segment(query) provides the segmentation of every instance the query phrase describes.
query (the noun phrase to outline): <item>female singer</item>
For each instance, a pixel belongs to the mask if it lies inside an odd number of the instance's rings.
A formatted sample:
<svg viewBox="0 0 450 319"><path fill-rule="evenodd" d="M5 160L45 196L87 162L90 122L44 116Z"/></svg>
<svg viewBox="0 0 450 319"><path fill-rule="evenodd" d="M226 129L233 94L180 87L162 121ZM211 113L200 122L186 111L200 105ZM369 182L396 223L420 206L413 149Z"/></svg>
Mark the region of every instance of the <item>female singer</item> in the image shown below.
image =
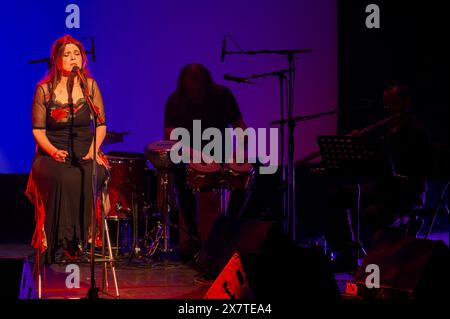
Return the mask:
<svg viewBox="0 0 450 319"><path fill-rule="evenodd" d="M32 108L32 131L38 148L32 162L32 168L26 193L36 207L36 228L33 238L33 244L40 252L39 256L45 252L45 262L50 263L64 259L72 260L79 257L80 249L89 239L89 229L92 205L93 130L91 126L91 112L80 83L86 83L87 92L100 114L96 123L96 150L98 151L106 135L106 125L104 119L104 107L101 93L96 81L91 77L87 69L86 53L81 43L69 35L65 35L54 42L51 53L51 67L47 75L36 87ZM107 161L101 155L97 155L98 171L97 185L101 186L105 182ZM75 66L79 68L82 80L72 71Z"/></svg>

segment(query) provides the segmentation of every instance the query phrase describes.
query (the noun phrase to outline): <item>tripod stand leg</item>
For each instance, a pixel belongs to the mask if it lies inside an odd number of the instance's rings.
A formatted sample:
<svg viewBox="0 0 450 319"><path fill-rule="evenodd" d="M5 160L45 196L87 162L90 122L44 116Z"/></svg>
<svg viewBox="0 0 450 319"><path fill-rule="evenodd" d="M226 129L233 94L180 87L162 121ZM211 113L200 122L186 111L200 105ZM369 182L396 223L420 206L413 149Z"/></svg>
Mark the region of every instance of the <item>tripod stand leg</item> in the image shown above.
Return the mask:
<svg viewBox="0 0 450 319"><path fill-rule="evenodd" d="M113 278L116 294L116 298L120 297L117 279L115 269L115 263L114 256L112 250L110 238L109 234L109 230L108 226L107 221L108 220L104 219L104 228L106 232L107 248L108 246L109 261ZM105 269L106 267L106 262L105 264Z"/></svg>
<svg viewBox="0 0 450 319"><path fill-rule="evenodd" d="M346 210L347 216L347 223L350 231L351 239L352 242L355 242L355 238L353 228L352 222L350 209L348 209Z"/></svg>
<svg viewBox="0 0 450 319"><path fill-rule="evenodd" d="M108 287L107 269L106 264L107 263L103 263L102 272L102 291L107 291ZM105 227L102 227L102 259L104 259L106 258L105 249L105 234L106 230ZM106 220L107 219L103 218L104 222L105 220L104 224L106 224ZM103 216L103 211L102 214Z"/></svg>
<svg viewBox="0 0 450 319"><path fill-rule="evenodd" d="M360 248L364 255L365 257L367 254L367 253L363 246L361 244Z"/></svg>
<svg viewBox="0 0 450 319"><path fill-rule="evenodd" d="M434 211L432 219L429 224L425 233L424 239L428 239L429 235L430 235L434 225L436 219L439 212L439 208L444 201L445 197L445 193L446 193L449 186L450 181L447 181L446 185L444 187L441 192L438 200L436 204L435 203ZM448 208L446 204L447 203L444 203L447 211L447 215L448 213Z"/></svg>
<svg viewBox="0 0 450 319"><path fill-rule="evenodd" d="M350 209L346 209L347 217L347 222L351 237L352 246L352 250L354 255L356 258L356 266L358 267L360 266L359 262L360 256L360 252L362 252L364 256L367 255L367 254L364 248L357 237L355 237L353 226ZM359 223L359 218L358 221Z"/></svg>
<svg viewBox="0 0 450 319"><path fill-rule="evenodd" d="M39 271L38 278L38 299L42 299L42 287L41 274Z"/></svg>

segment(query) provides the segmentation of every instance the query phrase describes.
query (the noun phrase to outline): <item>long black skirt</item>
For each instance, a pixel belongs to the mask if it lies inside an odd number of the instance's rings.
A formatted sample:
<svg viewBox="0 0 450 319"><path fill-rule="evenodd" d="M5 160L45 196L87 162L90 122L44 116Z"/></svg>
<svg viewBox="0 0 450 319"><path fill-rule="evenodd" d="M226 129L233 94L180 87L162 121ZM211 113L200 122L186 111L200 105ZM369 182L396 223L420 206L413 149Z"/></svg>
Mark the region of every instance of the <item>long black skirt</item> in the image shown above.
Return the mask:
<svg viewBox="0 0 450 319"><path fill-rule="evenodd" d="M33 161L32 168L33 177L43 201L45 210L45 221L44 228L48 246L45 256L45 260L48 264L54 262L54 254L62 245L64 241L82 243L86 243L89 237L89 228L91 220L92 202L92 160L75 163L63 163L57 162L49 156L37 153ZM98 165L97 192L104 185L107 174L106 167Z"/></svg>

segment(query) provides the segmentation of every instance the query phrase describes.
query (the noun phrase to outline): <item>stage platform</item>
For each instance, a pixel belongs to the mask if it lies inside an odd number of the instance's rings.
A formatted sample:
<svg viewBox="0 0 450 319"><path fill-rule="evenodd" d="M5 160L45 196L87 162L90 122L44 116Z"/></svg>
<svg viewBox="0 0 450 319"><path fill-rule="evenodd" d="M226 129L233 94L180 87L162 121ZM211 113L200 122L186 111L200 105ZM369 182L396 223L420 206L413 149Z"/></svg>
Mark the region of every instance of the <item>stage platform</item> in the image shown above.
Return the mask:
<svg viewBox="0 0 450 319"><path fill-rule="evenodd" d="M150 260L144 261L137 259L130 259L123 257L118 260L116 271L120 296L120 299L202 299L212 283L200 279L198 270L194 266L180 261L158 260ZM44 271L42 297L44 299L77 299L85 297L90 284L90 269L88 263L79 263L80 271L80 288L66 288L66 279L69 273L65 271L68 264L55 264L46 266ZM27 244L0 244L0 258L19 258L28 257L31 263L34 259L34 249ZM346 273L336 273L335 278L343 298L347 299L353 297L345 294L346 283L352 280L352 274ZM115 299L115 289L110 268L107 267L108 288L106 292L100 292L99 296L102 298ZM449 246L449 231L431 233L430 239L442 240ZM96 265L96 278L98 287L102 286L102 266Z"/></svg>

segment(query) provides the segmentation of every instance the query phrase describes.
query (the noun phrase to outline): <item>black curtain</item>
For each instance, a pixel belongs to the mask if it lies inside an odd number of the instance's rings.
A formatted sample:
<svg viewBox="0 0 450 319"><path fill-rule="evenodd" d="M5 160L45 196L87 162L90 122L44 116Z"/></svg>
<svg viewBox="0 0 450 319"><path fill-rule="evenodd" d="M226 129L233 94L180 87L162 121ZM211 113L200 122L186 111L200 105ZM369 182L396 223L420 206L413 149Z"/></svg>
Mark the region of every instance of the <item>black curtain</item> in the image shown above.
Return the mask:
<svg viewBox="0 0 450 319"><path fill-rule="evenodd" d="M406 1L402 0L388 1L338 0L338 33L339 103L338 130L342 135L354 129L362 128L380 119L382 115L382 92L385 87L394 83L407 84L412 90L418 114L429 130L434 143L448 144L449 132L449 76L450 76L448 43L450 38L446 27L447 13L443 6L445 1ZM368 29L365 23L366 17L370 14L365 12L366 6L373 3L380 7L380 29Z"/></svg>

